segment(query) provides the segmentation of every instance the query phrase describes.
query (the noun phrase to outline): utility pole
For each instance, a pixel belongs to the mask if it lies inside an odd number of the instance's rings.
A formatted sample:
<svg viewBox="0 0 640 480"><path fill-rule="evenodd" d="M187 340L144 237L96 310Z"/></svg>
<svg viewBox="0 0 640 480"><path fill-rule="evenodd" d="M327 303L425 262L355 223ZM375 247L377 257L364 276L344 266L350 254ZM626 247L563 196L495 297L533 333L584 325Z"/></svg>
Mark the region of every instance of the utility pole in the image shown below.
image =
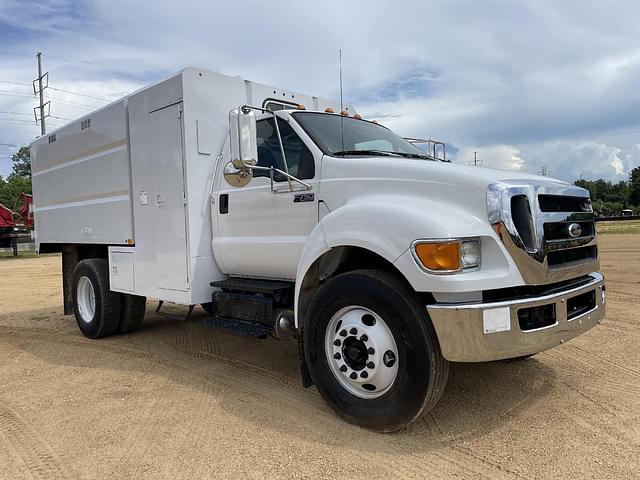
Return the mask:
<svg viewBox="0 0 640 480"><path fill-rule="evenodd" d="M45 118L49 116L49 114L45 115L45 108L48 106L49 102L44 103L44 89L48 87L48 72L43 74L42 71L41 52L37 52L38 77L33 83L34 94L39 94L39 107L34 108L34 113L36 120L36 124L40 120L41 130L41 135L44 136L46 132ZM40 114L39 118L35 111L39 108ZM46 85L42 82L46 78ZM36 91L36 82L38 82L38 87Z"/></svg>
<svg viewBox="0 0 640 480"><path fill-rule="evenodd" d="M478 151L474 151L474 160L472 161L468 161L467 164L470 165L477 166L481 166L482 164L482 160L478 160L477 155Z"/></svg>
<svg viewBox="0 0 640 480"><path fill-rule="evenodd" d="M545 176L549 176L550 174L550 170L549 172L548 166L542 166L539 172L538 171L538 175Z"/></svg>

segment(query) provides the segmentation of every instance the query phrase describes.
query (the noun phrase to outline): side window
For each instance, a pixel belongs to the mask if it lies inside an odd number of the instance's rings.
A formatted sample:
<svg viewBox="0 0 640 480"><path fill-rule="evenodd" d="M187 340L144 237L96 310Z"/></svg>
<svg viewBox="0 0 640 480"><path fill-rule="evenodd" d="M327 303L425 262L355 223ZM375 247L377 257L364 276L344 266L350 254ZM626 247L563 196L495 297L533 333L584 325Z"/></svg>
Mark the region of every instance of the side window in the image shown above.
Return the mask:
<svg viewBox="0 0 640 480"><path fill-rule="evenodd" d="M286 121L278 119L278 124L290 174L300 179L312 179L315 174L315 165L313 156L304 143ZM286 172L273 117L257 121L258 166L274 167ZM254 170L253 177L269 177L269 172ZM277 181L284 181L287 179L282 175L275 174L273 178Z"/></svg>

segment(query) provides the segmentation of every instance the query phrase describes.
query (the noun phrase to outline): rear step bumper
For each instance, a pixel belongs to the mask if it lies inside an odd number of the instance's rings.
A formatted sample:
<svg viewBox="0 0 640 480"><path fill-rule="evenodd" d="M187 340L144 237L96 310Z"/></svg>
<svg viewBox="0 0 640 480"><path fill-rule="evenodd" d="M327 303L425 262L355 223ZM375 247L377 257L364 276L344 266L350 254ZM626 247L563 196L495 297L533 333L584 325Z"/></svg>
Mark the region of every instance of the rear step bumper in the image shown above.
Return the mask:
<svg viewBox="0 0 640 480"><path fill-rule="evenodd" d="M604 277L599 273L591 273L589 282L580 286L540 297L488 303L466 304L428 304L427 309L437 334L443 356L449 361L462 362L481 362L512 358L534 354L556 346L583 333L602 321L605 315L605 288Z"/></svg>

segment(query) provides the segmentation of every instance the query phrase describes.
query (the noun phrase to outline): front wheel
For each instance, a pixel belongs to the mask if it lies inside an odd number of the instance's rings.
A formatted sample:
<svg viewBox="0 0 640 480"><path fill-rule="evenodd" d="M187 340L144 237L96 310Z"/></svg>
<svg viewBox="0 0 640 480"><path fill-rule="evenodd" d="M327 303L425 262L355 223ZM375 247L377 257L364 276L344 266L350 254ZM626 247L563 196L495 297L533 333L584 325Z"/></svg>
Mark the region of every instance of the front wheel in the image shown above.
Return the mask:
<svg viewBox="0 0 640 480"><path fill-rule="evenodd" d="M436 335L424 306L417 301L414 293L397 277L387 272L370 270L360 270L336 276L321 287L309 308L310 314L304 332L306 360L313 380L324 399L343 418L349 422L374 430L385 432L398 430L408 425L434 406L442 395L448 375L448 362L442 357Z"/></svg>

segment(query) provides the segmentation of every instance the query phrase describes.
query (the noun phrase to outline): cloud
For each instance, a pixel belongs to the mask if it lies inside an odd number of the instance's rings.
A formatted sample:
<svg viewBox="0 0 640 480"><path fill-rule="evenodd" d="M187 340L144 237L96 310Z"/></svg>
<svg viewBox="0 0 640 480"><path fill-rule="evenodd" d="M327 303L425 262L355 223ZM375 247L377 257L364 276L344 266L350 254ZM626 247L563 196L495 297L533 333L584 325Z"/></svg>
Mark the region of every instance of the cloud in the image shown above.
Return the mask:
<svg viewBox="0 0 640 480"><path fill-rule="evenodd" d="M512 145L495 145L493 146L479 147L475 149L469 148L465 148L459 151L453 161L457 163L473 165L477 157L478 164L484 167L488 167L506 170L519 171L523 169L525 162L521 156L519 148Z"/></svg>
<svg viewBox="0 0 640 480"><path fill-rule="evenodd" d="M325 97L338 98L338 49L342 48L345 102L353 104L367 117L378 119L404 136L428 137L445 141L462 159L479 150L486 165L536 172L543 164L559 175L602 175L618 180L640 161L635 145L640 144L640 89L636 88L640 72L640 30L635 19L640 17L640 3L621 0L586 4L578 0L517 3L501 0L484 3L461 0L425 2L407 0L400 9L395 1L327 0L322 7L293 0L271 3L258 0L215 2L155 0L152 4L127 0L43 0L36 2L5 0L0 4L0 79L29 83L35 76L35 51L42 49L52 86L110 100L191 65ZM54 116L73 119L86 112L100 101L48 90ZM0 115L0 142L23 143L38 134L37 126L7 120L20 120L18 116ZM0 110L30 113L35 101L0 93ZM28 92L29 85L10 90ZM65 121L51 119L52 127Z"/></svg>
<svg viewBox="0 0 640 480"><path fill-rule="evenodd" d="M615 146L586 141L571 142L565 141L557 141L531 145L523 149L523 156L525 160L526 170L534 172L539 170L546 165L550 170L551 175L568 181L572 181L579 178L592 179L603 178L615 181L627 180L629 170L640 163L640 149L634 148L627 150Z"/></svg>

